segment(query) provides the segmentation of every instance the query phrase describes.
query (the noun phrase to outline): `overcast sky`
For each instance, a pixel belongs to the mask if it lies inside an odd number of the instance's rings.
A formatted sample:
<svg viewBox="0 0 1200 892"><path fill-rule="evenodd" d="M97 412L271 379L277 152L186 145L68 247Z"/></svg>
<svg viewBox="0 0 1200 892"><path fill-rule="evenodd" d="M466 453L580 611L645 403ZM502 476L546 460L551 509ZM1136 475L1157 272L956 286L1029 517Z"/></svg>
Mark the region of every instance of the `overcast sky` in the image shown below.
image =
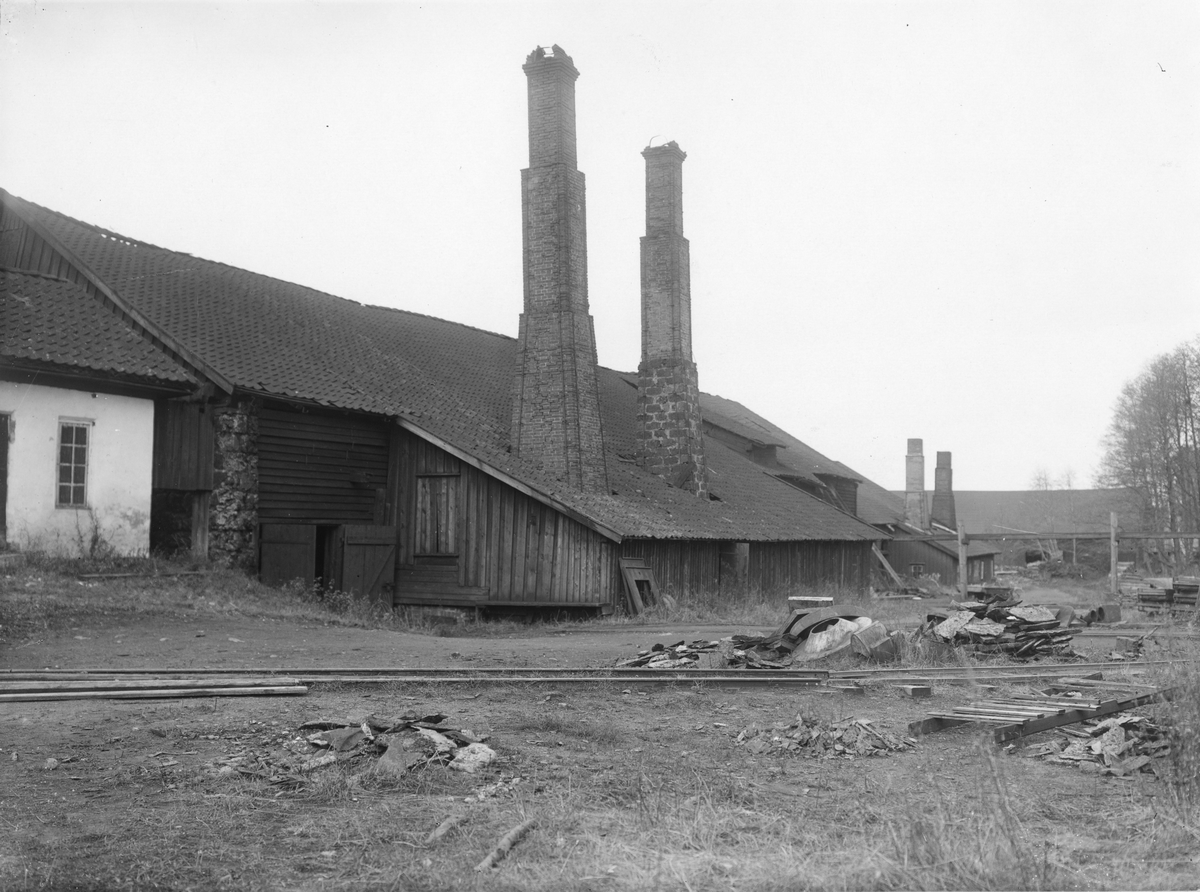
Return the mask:
<svg viewBox="0 0 1200 892"><path fill-rule="evenodd" d="M673 139L684 149L685 232L691 242L694 348L702 389L743 402L813 446L891 489L903 489L906 438L923 437L927 454L951 450L958 489L1024 489L1040 467L1088 486L1117 391L1153 357L1200 332L1200 3L714 2L85 3L3 1L0 58L0 185L19 196L131 237L371 303L419 311L515 336L522 301L520 170L528 164L524 59L535 46L559 43L577 65L579 167L587 177L590 295L601 364L633 371L640 356L639 237L644 234L644 146Z"/></svg>

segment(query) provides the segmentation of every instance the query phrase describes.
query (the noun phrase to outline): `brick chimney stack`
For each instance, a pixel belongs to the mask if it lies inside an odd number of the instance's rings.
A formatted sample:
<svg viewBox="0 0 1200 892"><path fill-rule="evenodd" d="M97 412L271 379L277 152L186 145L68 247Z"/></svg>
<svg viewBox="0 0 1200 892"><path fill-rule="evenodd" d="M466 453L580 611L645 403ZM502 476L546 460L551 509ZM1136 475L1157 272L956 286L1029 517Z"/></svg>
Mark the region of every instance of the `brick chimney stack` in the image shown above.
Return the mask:
<svg viewBox="0 0 1200 892"><path fill-rule="evenodd" d="M925 497L925 476L923 450L923 441L919 439L908 439L908 452L906 458L906 479L905 516L908 523L921 529L928 529L928 522Z"/></svg>
<svg viewBox="0 0 1200 892"><path fill-rule="evenodd" d="M661 146L646 148L642 153L646 163L646 235L641 239L642 313L642 356L639 368L638 429L639 464L678 487L706 497L707 487L697 369L692 357L689 243L683 235L682 206L682 164L687 155L673 141Z"/></svg>
<svg viewBox="0 0 1200 892"><path fill-rule="evenodd" d="M935 487L932 500L931 521L942 525L953 530L957 529L956 513L952 482L951 453L947 451L938 451L937 456L937 462L935 470Z"/></svg>
<svg viewBox="0 0 1200 892"><path fill-rule="evenodd" d="M513 404L512 451L541 465L545 471L579 489L608 492L598 390L597 361L593 323L588 303L585 197L584 175L576 168L575 102L574 83L580 73L558 45L533 50L522 67L527 75L530 167L522 171L524 311L520 317L518 355Z"/></svg>

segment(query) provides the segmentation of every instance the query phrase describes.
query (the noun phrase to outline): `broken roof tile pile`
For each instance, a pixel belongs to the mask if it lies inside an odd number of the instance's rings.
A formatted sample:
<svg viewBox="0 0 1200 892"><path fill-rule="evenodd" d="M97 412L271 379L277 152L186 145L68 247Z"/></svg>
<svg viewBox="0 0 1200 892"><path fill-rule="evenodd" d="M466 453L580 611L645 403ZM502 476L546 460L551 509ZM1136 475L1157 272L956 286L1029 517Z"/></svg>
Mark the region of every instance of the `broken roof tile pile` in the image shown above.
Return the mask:
<svg viewBox="0 0 1200 892"><path fill-rule="evenodd" d="M1084 723L1080 729L1062 727L1054 739L1034 747L1028 747L1023 754L1032 757L1040 757L1050 762L1075 765L1084 771L1120 777L1144 772L1156 774L1153 760L1170 755L1171 741L1166 731L1149 718L1127 713L1123 713L1102 720Z"/></svg>
<svg viewBox="0 0 1200 892"><path fill-rule="evenodd" d="M911 738L898 736L875 728L870 721L852 718L834 722L823 719L798 714L791 723L778 723L770 727L753 724L741 730L735 738L735 744L754 754L793 754L826 759L840 757L851 759L857 756L883 756L914 747L915 741Z"/></svg>
<svg viewBox="0 0 1200 892"><path fill-rule="evenodd" d="M17 211L56 238L114 292L245 393L404 419L626 537L758 541L871 541L880 537L873 527L796 488L714 438L705 444L711 490L719 500L701 500L637 466L627 457L636 453L637 392L633 376L601 367L598 371L610 493L584 492L546 474L537 463L510 454L511 387L517 361L516 339L412 312L365 305L291 283L129 239L11 196L7 197ZM730 414L753 416L741 404L704 394L701 403L717 422ZM809 449L788 436L804 474L816 472Z"/></svg>

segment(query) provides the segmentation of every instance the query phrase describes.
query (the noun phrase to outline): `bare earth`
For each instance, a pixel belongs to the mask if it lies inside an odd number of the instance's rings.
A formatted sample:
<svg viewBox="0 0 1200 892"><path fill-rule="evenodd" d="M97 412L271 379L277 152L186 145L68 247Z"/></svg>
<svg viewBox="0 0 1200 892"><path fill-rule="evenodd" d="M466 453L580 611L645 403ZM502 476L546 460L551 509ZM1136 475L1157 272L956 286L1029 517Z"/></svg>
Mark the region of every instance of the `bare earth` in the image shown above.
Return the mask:
<svg viewBox="0 0 1200 892"><path fill-rule="evenodd" d="M734 744L742 727L791 721L797 713L868 718L878 727L902 735L909 721L972 697L966 687L943 686L931 700L910 701L889 685L873 686L865 696L759 689L743 691L698 686L396 685L318 685L304 697L0 703L0 889L639 889L932 888L930 877L946 876L947 888L972 888L972 875L946 868L956 844L995 849L994 874L981 873L977 888L1194 888L1200 871L1193 844L1162 841L1130 848L1130 831L1153 811L1164 785L1152 778L1112 779L998 750L975 730L944 731L893 757L816 759L751 754ZM101 668L604 666L656 643L728 636L735 627L625 627L502 638L440 637L268 619L119 615L37 634L2 653L3 669ZM370 775L313 790L283 791L253 779L217 776L213 763L238 751L275 752L305 720L407 712L445 712L455 726L489 734L501 761L478 777L432 768L404 782L382 782ZM489 877L470 870L504 832L529 816L538 824ZM425 835L447 815L462 811L471 819L436 844L424 845ZM467 799L490 783L517 778L512 788L478 802ZM1102 659L1111 641L1079 642ZM1030 873L1008 873L1024 858Z"/></svg>

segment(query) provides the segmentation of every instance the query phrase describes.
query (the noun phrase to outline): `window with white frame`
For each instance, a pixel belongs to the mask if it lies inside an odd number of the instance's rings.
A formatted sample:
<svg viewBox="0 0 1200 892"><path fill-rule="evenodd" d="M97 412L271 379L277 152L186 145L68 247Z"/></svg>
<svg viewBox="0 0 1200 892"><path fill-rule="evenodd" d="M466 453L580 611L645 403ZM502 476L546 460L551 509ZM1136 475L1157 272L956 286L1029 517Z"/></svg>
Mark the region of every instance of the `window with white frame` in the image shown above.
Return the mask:
<svg viewBox="0 0 1200 892"><path fill-rule="evenodd" d="M56 506L61 507L87 507L88 454L90 445L90 422L62 420L59 425L59 440Z"/></svg>

